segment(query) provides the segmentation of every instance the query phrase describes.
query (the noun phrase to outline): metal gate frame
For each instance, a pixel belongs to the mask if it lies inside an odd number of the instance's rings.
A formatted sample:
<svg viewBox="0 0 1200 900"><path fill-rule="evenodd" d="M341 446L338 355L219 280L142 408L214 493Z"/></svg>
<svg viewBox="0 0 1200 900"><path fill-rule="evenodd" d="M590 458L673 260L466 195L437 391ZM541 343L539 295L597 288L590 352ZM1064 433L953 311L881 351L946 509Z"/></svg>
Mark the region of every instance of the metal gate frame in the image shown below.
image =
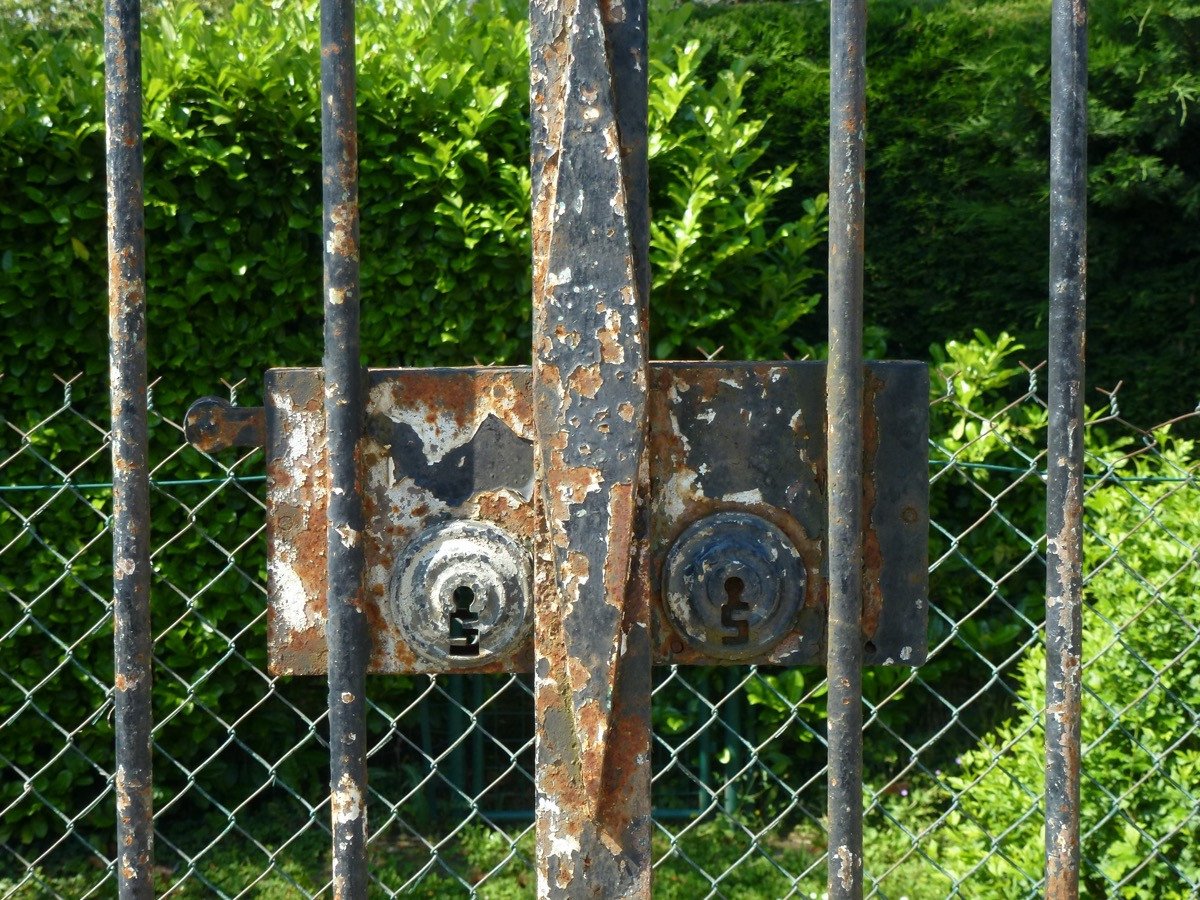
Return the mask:
<svg viewBox="0 0 1200 900"><path fill-rule="evenodd" d="M106 0L104 11L113 480L114 676L119 895L128 898L152 896L151 654L145 278L139 0ZM1086 286L1086 0L1053 0L1050 210L1050 361L1047 502L1046 677L1046 894L1051 898L1079 896L1080 701L1084 327ZM862 446L862 310L865 154L865 0L831 0L828 437L829 679L829 896L849 899L862 895ZM321 81L325 209L326 415L329 427L331 500L328 531L331 765L335 895L366 897L365 740L365 625L360 604L362 504L356 455L362 432L362 382L358 356L358 227L353 0L321 0ZM535 286L547 287L555 258L553 198L537 192L546 168L559 165L553 149L571 127L565 93L539 105L539 89L564 93L580 70L614 86L609 104L621 180L604 187L622 193L628 255L597 260L613 291L630 290L633 326L619 336L629 378L608 381L604 403L630 403L635 423L646 402L644 334L648 288L646 180L646 9L643 0L621 5L588 0L537 1L531 7L533 65L534 133L552 151L534 159ZM635 647L613 674L626 688L601 703L602 715L580 732L549 731L557 694L539 688L539 892L543 896L647 896L650 890L648 754L649 680L642 649ZM558 539L586 556L628 572L633 509L621 485L635 485L642 459L637 428L624 435L632 450L616 470L606 498L620 506L600 544L559 521ZM613 628L597 633L539 637L538 656L554 671L565 671L567 656L612 665ZM546 360L535 355L540 427L548 432L563 424L562 389ZM582 746L583 773L600 779L586 784L553 768L557 740ZM535 336L550 326L547 298L535 289ZM644 622L645 610L627 599L617 619ZM575 842L567 856L605 862L573 872L562 848ZM575 172L580 190L597 190L596 173ZM542 467L559 466L543 445ZM608 747L629 752L609 759Z"/></svg>

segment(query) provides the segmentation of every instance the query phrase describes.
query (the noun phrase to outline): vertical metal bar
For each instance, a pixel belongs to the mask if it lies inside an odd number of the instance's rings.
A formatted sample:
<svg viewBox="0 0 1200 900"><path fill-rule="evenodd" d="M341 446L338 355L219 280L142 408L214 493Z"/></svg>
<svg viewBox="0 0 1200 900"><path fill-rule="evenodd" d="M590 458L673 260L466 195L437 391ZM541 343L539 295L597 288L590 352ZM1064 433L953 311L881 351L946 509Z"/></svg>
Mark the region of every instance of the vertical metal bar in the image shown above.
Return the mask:
<svg viewBox="0 0 1200 900"><path fill-rule="evenodd" d="M723 808L728 815L732 816L736 814L738 802L738 787L734 775L740 771L743 765L742 722L742 693L736 689L741 685L741 667L724 669L724 674L722 694L726 698L721 707L720 716L725 727L724 742L728 761L726 765L727 779L723 789Z"/></svg>
<svg viewBox="0 0 1200 900"><path fill-rule="evenodd" d="M472 736L470 756L472 769L470 794L472 805L484 794L485 785L485 755L484 728L475 724L472 728ZM471 680L472 694L472 709L476 711L477 717L484 704L484 684L482 678L476 677Z"/></svg>
<svg viewBox="0 0 1200 900"><path fill-rule="evenodd" d="M827 735L829 751L828 802L829 830L828 885L830 898L862 897L862 630L862 407L863 402L862 305L864 236L866 0L832 0L830 46L829 252L828 269L829 311L829 355L827 372L828 498L828 557L829 571Z"/></svg>
<svg viewBox="0 0 1200 900"><path fill-rule="evenodd" d="M466 771L467 742L459 739L467 732L469 721L465 708L465 677L451 674L444 677L446 681L446 689L450 699L446 717L446 722L448 729L447 740L451 747L446 756L446 765L448 777L451 786L448 805L459 814L465 813L467 807L462 798L462 794L470 794Z"/></svg>
<svg viewBox="0 0 1200 900"><path fill-rule="evenodd" d="M118 857L118 895L123 898L152 897L152 640L150 610L150 552L145 267L141 65L139 0L106 0L104 27L106 89L105 102L108 221L111 436L113 472L114 694Z"/></svg>
<svg viewBox="0 0 1200 900"><path fill-rule="evenodd" d="M431 703L427 700L419 705L418 719L421 750L426 759L430 761L433 776L438 774L432 732L432 724L429 709ZM440 813L439 795L443 786L436 780L423 793L427 811L430 821L438 821Z"/></svg>
<svg viewBox="0 0 1200 900"><path fill-rule="evenodd" d="M648 262L646 6L644 0L620 4L586 0L551 0L530 4L533 231L533 369L540 527L535 566L535 687L538 890L540 898L650 896L650 642L645 592L630 582L643 577L634 539L638 492L644 490L645 468Z"/></svg>
<svg viewBox="0 0 1200 900"><path fill-rule="evenodd" d="M1056 900L1078 898L1081 711L1083 485L1083 410L1086 283L1087 0L1054 0L1052 8L1049 325L1046 640L1047 645L1045 799L1046 897Z"/></svg>
<svg viewBox="0 0 1200 900"><path fill-rule="evenodd" d="M363 423L363 374L360 363L359 320L359 226L357 137L355 95L355 40L353 0L321 0L321 80L325 313L324 402L327 428L329 487L327 538L328 586L328 619L327 624L334 896L356 900L367 897L367 868L365 678L369 647L367 625L362 605L363 551L361 539L363 524L359 460Z"/></svg>

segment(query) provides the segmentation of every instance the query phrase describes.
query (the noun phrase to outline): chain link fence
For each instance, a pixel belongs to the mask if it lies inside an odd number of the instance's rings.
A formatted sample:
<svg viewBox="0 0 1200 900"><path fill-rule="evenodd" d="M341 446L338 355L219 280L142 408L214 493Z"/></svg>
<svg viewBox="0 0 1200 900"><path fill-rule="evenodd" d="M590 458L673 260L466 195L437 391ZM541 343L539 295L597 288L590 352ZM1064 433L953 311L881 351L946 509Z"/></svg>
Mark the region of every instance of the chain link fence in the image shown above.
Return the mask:
<svg viewBox="0 0 1200 900"><path fill-rule="evenodd" d="M1042 752L1045 414L1037 373L948 359L932 400L930 658L920 670L898 665L865 672L866 883L870 895L885 897L1018 897L1041 892ZM154 579L156 888L165 897L313 897L328 892L328 762L324 680L272 677L266 672L263 474L261 452L206 456L183 444L180 410L152 410ZM6 415L0 430L0 896L105 897L115 892L109 459L105 386L62 380L40 416ZM1200 564L1200 500L1195 412L1158 428L1142 430L1122 418L1115 396L1089 419L1083 749L1083 891L1090 896L1196 896L1200 888ZM819 670L659 669L654 700L656 897L820 897L825 881L824 683ZM374 677L370 682L370 846L373 892L380 896L533 896L533 720L530 682L521 676Z"/></svg>

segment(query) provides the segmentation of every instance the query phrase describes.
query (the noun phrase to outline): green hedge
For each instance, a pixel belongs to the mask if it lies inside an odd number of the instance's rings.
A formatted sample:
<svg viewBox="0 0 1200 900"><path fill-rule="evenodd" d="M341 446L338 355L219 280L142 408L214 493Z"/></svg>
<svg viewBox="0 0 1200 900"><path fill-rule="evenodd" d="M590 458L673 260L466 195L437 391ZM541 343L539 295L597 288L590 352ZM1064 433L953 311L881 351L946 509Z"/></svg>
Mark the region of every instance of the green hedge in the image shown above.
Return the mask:
<svg viewBox="0 0 1200 900"><path fill-rule="evenodd" d="M257 380L266 365L314 364L321 357L319 127L316 102L317 40L313 4L238 4L210 23L193 4L169 4L149 21L145 40L147 248L150 368L161 379L159 406L176 411L226 378ZM431 2L363 11L360 24L359 108L362 212L363 353L369 365L522 362L529 356L529 295L527 55L523 8L503 0L485 0L466 15L456 4ZM817 302L821 204L780 209L774 200L791 184L787 168L761 165L760 123L743 114L741 95L749 76L738 67L698 78L699 47L685 44L686 15L658 15L653 70L654 334L659 355L692 355L723 342L730 353L767 356L798 352L785 327ZM0 370L7 372L6 403L36 407L53 371L99 377L106 369L105 276L101 57L95 32L66 37L8 27L0 54L0 159L7 185L0 197L0 314L10 341L0 348Z"/></svg>
<svg viewBox="0 0 1200 900"><path fill-rule="evenodd" d="M1081 876L1086 895L1137 898L1181 898L1193 896L1200 872L1194 792L1200 780L1200 737L1195 733L1196 704L1200 697L1200 653L1191 630L1200 612L1200 569L1194 557L1200 538L1194 491L1179 488L1179 473L1195 467L1196 445L1163 428L1152 435L1161 454L1142 459L1132 441L1117 440L1097 452L1120 463L1124 476L1147 479L1132 492L1127 485L1104 485L1088 494L1087 509L1094 536L1086 548L1088 606L1085 612L1082 737L1084 750L1081 819L1084 840ZM984 735L978 748L962 755L960 768L947 780L952 789L963 792L960 807L949 813L945 837L930 851L959 878L987 860L972 879L979 896L1016 897L1028 893L1042 873L1044 832L1040 809L1044 732L1040 722L1031 728L1030 717L1045 704L1046 656L1040 641L1024 653L1018 667L1018 712ZM1004 835L1004 854L987 855L998 835Z"/></svg>
<svg viewBox="0 0 1200 900"><path fill-rule="evenodd" d="M871 0L868 31L867 318L887 330L890 355L924 358L928 346L981 329L1012 332L1040 359L1045 346L1048 220L1049 6L1040 0ZM1142 425L1152 425L1200 401L1192 356L1200 341L1200 114L1200 5L1193 0L1116 0L1091 5L1090 58L1089 383L1110 389L1123 380L1124 412ZM696 25L695 34L715 48L708 64L719 68L744 57L756 73L746 98L757 115L769 115L767 160L797 164L793 190L803 196L827 183L828 3L769 3L715 7ZM810 339L819 339L820 317L809 319Z"/></svg>

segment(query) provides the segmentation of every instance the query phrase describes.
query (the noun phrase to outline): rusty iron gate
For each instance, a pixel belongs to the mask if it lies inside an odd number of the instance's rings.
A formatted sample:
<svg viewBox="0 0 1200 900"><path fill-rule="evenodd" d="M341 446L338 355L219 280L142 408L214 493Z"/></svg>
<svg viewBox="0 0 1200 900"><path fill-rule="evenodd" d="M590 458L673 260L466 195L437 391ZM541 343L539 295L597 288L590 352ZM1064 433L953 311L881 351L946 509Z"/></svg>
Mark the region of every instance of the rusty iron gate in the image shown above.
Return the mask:
<svg viewBox="0 0 1200 900"><path fill-rule="evenodd" d="M828 673L828 885L831 898L863 895L862 666L921 664L926 650L928 490L928 375L918 362L864 363L862 324L865 144L865 0L831 2L829 336L828 363L654 362L648 358L647 50L645 1L535 0L530 4L533 261L533 365L525 368L365 369L360 365L358 211L353 1L321 2L325 351L322 367L268 370L262 408L243 408L205 397L187 413L187 437L199 449L258 445L266 450L270 664L276 674L328 676L334 895L366 897L366 674L533 672L535 685L537 882L541 897L643 897L651 895L650 714L652 665L825 665ZM105 24L113 487L116 778L119 888L122 898L152 894L150 557L139 0L106 0ZM1080 0L1054 0L1052 18L1050 361L1047 503L1046 892L1057 899L1078 896L1085 225L1086 5Z"/></svg>

